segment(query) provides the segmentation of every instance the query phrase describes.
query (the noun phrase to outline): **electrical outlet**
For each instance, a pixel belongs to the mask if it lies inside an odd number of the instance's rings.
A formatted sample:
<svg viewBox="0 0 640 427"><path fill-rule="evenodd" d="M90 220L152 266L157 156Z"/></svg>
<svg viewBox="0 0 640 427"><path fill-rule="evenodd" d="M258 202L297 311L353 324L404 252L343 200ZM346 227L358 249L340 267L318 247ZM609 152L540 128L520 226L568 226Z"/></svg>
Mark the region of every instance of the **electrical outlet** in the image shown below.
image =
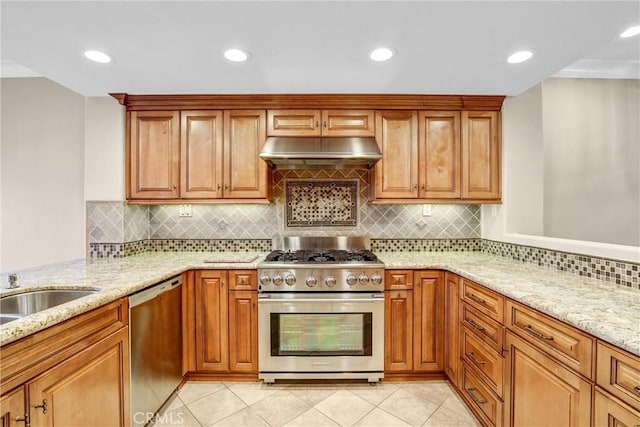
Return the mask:
<svg viewBox="0 0 640 427"><path fill-rule="evenodd" d="M179 216L182 217L191 217L192 215L192 205L186 204L184 204L179 206Z"/></svg>
<svg viewBox="0 0 640 427"><path fill-rule="evenodd" d="M422 215L425 216L431 216L432 214L432 205L430 204L423 204L422 209Z"/></svg>

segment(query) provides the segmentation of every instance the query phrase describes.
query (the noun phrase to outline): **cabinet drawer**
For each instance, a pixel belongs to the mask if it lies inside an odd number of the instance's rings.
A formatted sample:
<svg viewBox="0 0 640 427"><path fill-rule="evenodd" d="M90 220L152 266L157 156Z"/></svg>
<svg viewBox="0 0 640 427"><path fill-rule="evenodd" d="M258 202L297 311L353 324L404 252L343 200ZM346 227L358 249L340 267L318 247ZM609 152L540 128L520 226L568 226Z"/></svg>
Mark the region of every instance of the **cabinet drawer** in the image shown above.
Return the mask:
<svg viewBox="0 0 640 427"><path fill-rule="evenodd" d="M559 360L567 366L587 377L593 379L593 363L592 359L594 348L594 339L588 335L561 322L511 301L507 301L507 328L519 335L544 352Z"/></svg>
<svg viewBox="0 0 640 427"><path fill-rule="evenodd" d="M640 410L640 358L631 354L610 346L598 341L597 346L597 366L596 383L610 393L637 409Z"/></svg>
<svg viewBox="0 0 640 427"><path fill-rule="evenodd" d="M600 426L629 427L636 427L640 425L640 412L628 406L616 399L602 392L596 388L594 406L594 413L593 426Z"/></svg>
<svg viewBox="0 0 640 427"><path fill-rule="evenodd" d="M466 326L486 343L499 352L502 352L504 343L504 327L496 321L482 314L468 305L466 302L461 305L461 311L460 315L461 323Z"/></svg>
<svg viewBox="0 0 640 427"><path fill-rule="evenodd" d="M413 270L386 270L385 273L385 290L402 290L413 289Z"/></svg>
<svg viewBox="0 0 640 427"><path fill-rule="evenodd" d="M256 271L250 270L229 270L229 290L235 290L239 291L248 290L257 290L257 276Z"/></svg>
<svg viewBox="0 0 640 427"><path fill-rule="evenodd" d="M466 328L463 326L460 352L461 358L467 362L469 366L475 369L490 387L499 397L503 398L504 372L504 358L492 348L485 344Z"/></svg>
<svg viewBox="0 0 640 427"><path fill-rule="evenodd" d="M57 364L124 327L128 324L128 298L122 298L53 326L2 347L2 372L1 387L3 391L13 388Z"/></svg>
<svg viewBox="0 0 640 427"><path fill-rule="evenodd" d="M485 425L498 426L503 426L503 401L493 394L463 361L461 375L462 395L474 411L481 419Z"/></svg>
<svg viewBox="0 0 640 427"><path fill-rule="evenodd" d="M318 136L321 134L320 121L320 110L267 110L267 136Z"/></svg>
<svg viewBox="0 0 640 427"><path fill-rule="evenodd" d="M460 295L462 300L486 315L501 323L504 323L504 297L487 289L482 286L463 278L461 281L461 288Z"/></svg>
<svg viewBox="0 0 640 427"><path fill-rule="evenodd" d="M322 110L322 121L323 125L322 136L374 136L375 132L374 117L374 110Z"/></svg>

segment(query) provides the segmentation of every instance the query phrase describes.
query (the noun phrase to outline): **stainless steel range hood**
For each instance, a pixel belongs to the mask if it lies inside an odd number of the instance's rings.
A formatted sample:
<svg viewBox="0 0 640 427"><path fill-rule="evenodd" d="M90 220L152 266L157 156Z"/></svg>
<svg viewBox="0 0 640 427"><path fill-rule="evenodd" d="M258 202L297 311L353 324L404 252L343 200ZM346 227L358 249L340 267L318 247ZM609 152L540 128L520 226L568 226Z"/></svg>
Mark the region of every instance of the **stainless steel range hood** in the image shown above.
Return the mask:
<svg viewBox="0 0 640 427"><path fill-rule="evenodd" d="M374 137L268 137L259 156L272 166L279 169L320 169L369 168L383 157Z"/></svg>

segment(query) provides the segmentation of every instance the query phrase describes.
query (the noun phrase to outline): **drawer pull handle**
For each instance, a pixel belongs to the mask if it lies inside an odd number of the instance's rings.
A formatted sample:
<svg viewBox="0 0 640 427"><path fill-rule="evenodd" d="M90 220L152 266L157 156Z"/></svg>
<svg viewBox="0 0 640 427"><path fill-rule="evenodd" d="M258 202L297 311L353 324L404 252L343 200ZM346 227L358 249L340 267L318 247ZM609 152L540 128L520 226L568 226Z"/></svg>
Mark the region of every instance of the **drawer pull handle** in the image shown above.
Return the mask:
<svg viewBox="0 0 640 427"><path fill-rule="evenodd" d="M483 365L487 363L486 362L478 359L475 356L474 352L472 351L470 352L467 353L467 354L473 361L474 362L479 365Z"/></svg>
<svg viewBox="0 0 640 427"><path fill-rule="evenodd" d="M482 299L471 293L467 296L472 300L480 304L484 304L487 302L483 299Z"/></svg>
<svg viewBox="0 0 640 427"><path fill-rule="evenodd" d="M640 394L640 386L636 386L634 389L637 394Z"/></svg>
<svg viewBox="0 0 640 427"><path fill-rule="evenodd" d="M466 388L466 389L468 393L474 401L478 404L483 404L487 403L487 401L483 399L477 397L475 394L476 389L472 387L468 388Z"/></svg>
<svg viewBox="0 0 640 427"><path fill-rule="evenodd" d="M540 339L551 341L553 341L553 336L546 336L534 330L531 325L526 325L522 328L530 334Z"/></svg>
<svg viewBox="0 0 640 427"><path fill-rule="evenodd" d="M467 322L470 325L475 329L479 331L484 331L485 329L485 328L481 326L476 323L471 319L468 319Z"/></svg>

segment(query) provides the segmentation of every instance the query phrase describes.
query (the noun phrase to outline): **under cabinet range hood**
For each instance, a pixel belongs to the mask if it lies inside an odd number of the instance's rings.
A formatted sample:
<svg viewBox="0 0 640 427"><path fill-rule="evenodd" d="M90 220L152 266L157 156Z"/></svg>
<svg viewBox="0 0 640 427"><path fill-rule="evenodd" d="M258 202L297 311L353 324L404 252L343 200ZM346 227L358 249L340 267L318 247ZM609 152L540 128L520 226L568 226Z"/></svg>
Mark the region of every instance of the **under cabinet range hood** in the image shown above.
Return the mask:
<svg viewBox="0 0 640 427"><path fill-rule="evenodd" d="M260 154L261 158L277 169L320 169L369 168L383 156L374 137L268 137Z"/></svg>

